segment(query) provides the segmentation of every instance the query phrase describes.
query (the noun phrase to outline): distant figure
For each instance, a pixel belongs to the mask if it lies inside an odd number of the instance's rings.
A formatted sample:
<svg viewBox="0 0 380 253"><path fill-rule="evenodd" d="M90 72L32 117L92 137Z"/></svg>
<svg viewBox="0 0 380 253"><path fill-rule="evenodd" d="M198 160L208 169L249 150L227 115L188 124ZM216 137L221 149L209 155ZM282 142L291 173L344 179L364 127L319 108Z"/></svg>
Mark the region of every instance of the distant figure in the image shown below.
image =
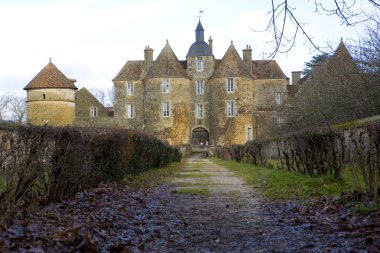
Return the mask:
<svg viewBox="0 0 380 253"><path fill-rule="evenodd" d="M210 145L209 144L208 140L207 142L206 140L206 146Z"/></svg>
<svg viewBox="0 0 380 253"><path fill-rule="evenodd" d="M200 149L201 149L205 148L203 146L203 142L201 142L200 145Z"/></svg>

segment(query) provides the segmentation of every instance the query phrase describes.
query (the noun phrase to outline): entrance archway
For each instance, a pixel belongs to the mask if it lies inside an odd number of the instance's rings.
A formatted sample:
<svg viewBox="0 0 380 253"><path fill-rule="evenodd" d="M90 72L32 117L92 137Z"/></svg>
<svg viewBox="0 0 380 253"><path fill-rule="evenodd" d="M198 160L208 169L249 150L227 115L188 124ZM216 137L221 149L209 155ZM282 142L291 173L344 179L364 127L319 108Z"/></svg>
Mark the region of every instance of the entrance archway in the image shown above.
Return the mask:
<svg viewBox="0 0 380 253"><path fill-rule="evenodd" d="M196 146L207 145L205 144L209 142L209 133L205 128L199 127L197 128L195 128L192 132L192 145L194 146Z"/></svg>

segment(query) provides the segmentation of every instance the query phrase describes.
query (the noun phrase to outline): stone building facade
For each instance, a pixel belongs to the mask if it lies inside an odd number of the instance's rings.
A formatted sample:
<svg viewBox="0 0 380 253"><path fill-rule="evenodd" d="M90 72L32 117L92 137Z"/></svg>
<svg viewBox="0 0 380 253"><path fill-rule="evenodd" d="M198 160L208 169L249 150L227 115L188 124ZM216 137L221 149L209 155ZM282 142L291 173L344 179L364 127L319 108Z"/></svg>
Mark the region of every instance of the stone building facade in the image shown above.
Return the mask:
<svg viewBox="0 0 380 253"><path fill-rule="evenodd" d="M243 60L239 55L232 42L222 59L215 59L212 49L212 41L211 36L207 44L204 40L204 30L200 21L195 29L195 41L190 47L185 61L178 60L168 41L155 61L153 61L153 49L146 47L144 51L144 60L138 61L128 61L113 80L116 93L115 116L123 127L134 128L150 133L175 145L196 145L208 143L214 145L240 144L258 137L264 134L268 124L276 124L280 121L277 117L277 110L286 97L289 80L275 61L252 61L252 50L250 46L243 50Z"/></svg>
<svg viewBox="0 0 380 253"><path fill-rule="evenodd" d="M185 60L179 60L167 41L157 58L153 61L153 50L147 46L144 51L144 60L134 61L128 61L121 69L113 80L115 93L114 112L113 117L87 90L82 89L76 93L75 125L82 126L116 127L137 129L153 135L167 141L171 144L184 146L205 144L216 145L241 144L264 135L268 124L278 124L280 120L277 116L277 110L287 96L287 87L289 80L275 61L260 61L252 60L252 49L248 45L243 51L243 59L239 55L232 42L222 59L216 59L213 54L211 36L207 44L204 40L204 30L200 20L195 31L195 41L190 47ZM97 113L93 114L96 107Z"/></svg>

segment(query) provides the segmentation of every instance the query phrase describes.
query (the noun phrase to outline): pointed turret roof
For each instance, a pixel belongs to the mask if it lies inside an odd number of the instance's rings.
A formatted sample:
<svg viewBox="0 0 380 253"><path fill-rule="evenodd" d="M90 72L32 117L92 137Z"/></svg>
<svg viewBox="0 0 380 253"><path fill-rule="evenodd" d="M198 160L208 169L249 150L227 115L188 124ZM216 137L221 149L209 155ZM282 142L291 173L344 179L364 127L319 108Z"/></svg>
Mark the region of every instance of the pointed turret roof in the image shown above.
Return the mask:
<svg viewBox="0 0 380 253"><path fill-rule="evenodd" d="M52 62L51 59L48 64L24 87L24 90L32 89L49 88L64 88L73 89L77 90L77 88L74 84L75 80L67 78Z"/></svg>
<svg viewBox="0 0 380 253"><path fill-rule="evenodd" d="M198 24L195 30L195 34L196 40L191 46L189 49L187 56L187 57L206 56L212 56L212 50L210 46L204 41L204 30L200 20L199 20Z"/></svg>
<svg viewBox="0 0 380 253"><path fill-rule="evenodd" d="M195 31L196 33L196 41L204 41L204 30L202 25L200 21L199 19L199 21Z"/></svg>
<svg viewBox="0 0 380 253"><path fill-rule="evenodd" d="M159 78L164 77L173 78L177 77L178 78L188 78L187 72L185 70L167 41L166 44L154 63L149 70L146 75L145 78Z"/></svg>
<svg viewBox="0 0 380 253"><path fill-rule="evenodd" d="M344 43L342 39L341 40L338 46L328 64L336 64L338 63L343 64L341 63L348 64L354 64L356 67L356 65L352 57Z"/></svg>
<svg viewBox="0 0 380 253"><path fill-rule="evenodd" d="M247 77L251 78L254 77L250 74L241 58L235 48L232 42L216 69L213 75L213 77Z"/></svg>

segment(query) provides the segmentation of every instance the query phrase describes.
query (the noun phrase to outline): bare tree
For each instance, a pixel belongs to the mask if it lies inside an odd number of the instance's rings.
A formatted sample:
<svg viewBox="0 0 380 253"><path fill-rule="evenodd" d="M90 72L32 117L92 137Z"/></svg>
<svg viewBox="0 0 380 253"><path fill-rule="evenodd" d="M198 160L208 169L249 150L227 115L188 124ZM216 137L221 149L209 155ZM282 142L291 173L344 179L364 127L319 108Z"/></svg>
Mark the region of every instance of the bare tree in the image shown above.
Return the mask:
<svg viewBox="0 0 380 253"><path fill-rule="evenodd" d="M0 120L2 120L4 116L4 115L6 112L7 107L11 99L12 98L8 95L1 95L0 98Z"/></svg>
<svg viewBox="0 0 380 253"><path fill-rule="evenodd" d="M104 90L94 87L93 87L89 89L90 93L101 103L104 105L105 105L106 99L106 92Z"/></svg>
<svg viewBox="0 0 380 253"><path fill-rule="evenodd" d="M268 58L273 58L278 53L285 53L290 51L299 36L303 36L308 43L316 50L323 53L322 48L314 42L312 35L306 30L307 23L303 22L295 13L295 9L292 5L296 1L280 0L271 0L271 10L267 13L270 17L266 27L264 31L273 33L273 38L274 50L268 54ZM378 23L376 12L380 10L380 0L365 0L361 1L353 0L334 0L330 1L315 0L310 1L315 11L320 14L329 16L334 15L338 17L343 25L349 26L353 26L359 23L371 21ZM372 7L371 10L365 10L361 8L361 4L368 4Z"/></svg>
<svg viewBox="0 0 380 253"><path fill-rule="evenodd" d="M113 106L115 102L115 90L113 85L111 88L107 89L107 101L106 106Z"/></svg>
<svg viewBox="0 0 380 253"><path fill-rule="evenodd" d="M379 114L379 103L380 89L374 86L359 69L343 44L341 44L332 58L322 63L318 66L315 66L307 80L304 84L300 85L300 91L290 101L283 110L282 115L285 119L286 123L283 127L286 132L309 128L329 127L337 123L358 119L374 115Z"/></svg>
<svg viewBox="0 0 380 253"><path fill-rule="evenodd" d="M107 107L109 106L113 106L115 98L114 89L113 87L108 89L101 89L93 87L89 89L89 90L95 98L105 106Z"/></svg>
<svg viewBox="0 0 380 253"><path fill-rule="evenodd" d="M11 114L11 119L19 123L23 123L25 120L27 110L25 98L24 97L20 97L12 96L8 106L8 110Z"/></svg>

